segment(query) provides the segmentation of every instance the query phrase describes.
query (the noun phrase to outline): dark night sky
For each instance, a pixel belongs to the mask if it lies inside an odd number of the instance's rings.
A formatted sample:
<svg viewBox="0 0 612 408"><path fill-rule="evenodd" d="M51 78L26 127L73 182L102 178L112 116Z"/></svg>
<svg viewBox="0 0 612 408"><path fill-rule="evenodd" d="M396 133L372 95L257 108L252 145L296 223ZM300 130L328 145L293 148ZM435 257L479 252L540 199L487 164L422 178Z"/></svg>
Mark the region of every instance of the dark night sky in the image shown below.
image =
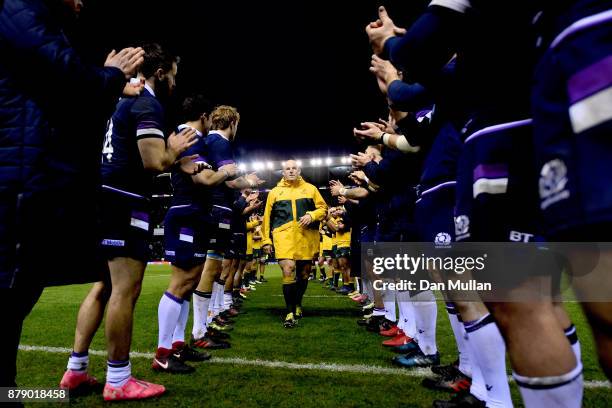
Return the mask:
<svg viewBox="0 0 612 408"><path fill-rule="evenodd" d="M280 158L290 154L305 158L315 154L340 155L357 149L350 129L362 120L375 119L385 112L385 102L379 93L374 79L368 71L370 51L364 29L365 25L376 17L378 1L368 0L344 1L298 0L286 1L185 1L155 2L143 0L88 0L79 22L77 44L91 58L102 60L110 48L119 48L143 41L156 41L171 47L181 58L176 96L196 91L203 92L211 101L237 106L242 117L238 138L241 154L249 159ZM384 2L397 23L408 24L428 1L421 0L391 0Z"/></svg>

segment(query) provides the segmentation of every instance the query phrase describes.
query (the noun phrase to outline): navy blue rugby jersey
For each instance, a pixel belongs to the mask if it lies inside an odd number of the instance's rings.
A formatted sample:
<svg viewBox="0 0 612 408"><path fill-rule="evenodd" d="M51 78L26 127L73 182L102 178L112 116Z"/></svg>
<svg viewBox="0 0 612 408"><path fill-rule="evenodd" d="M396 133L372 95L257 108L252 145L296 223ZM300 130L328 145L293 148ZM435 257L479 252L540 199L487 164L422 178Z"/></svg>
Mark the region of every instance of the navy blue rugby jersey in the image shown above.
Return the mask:
<svg viewBox="0 0 612 408"><path fill-rule="evenodd" d="M208 162L216 172L221 167L226 165L235 163L235 159L233 147L231 142L219 133L213 131L206 137L205 142ZM235 197L233 189L229 188L224 182L212 189L212 204L228 208L232 208Z"/></svg>
<svg viewBox="0 0 612 408"><path fill-rule="evenodd" d="M211 205L211 194L212 188L207 186L196 184L193 180L192 176L184 173L179 168L175 167L172 172L171 179L173 190L172 206L183 205L191 205L196 206L204 210L209 210ZM205 140L205 135L196 130L198 141L186 151L178 157L180 158L187 156L197 156L193 161L200 162L204 162L208 163L207 156L207 152ZM179 125L176 130L177 133L188 127L187 125Z"/></svg>
<svg viewBox="0 0 612 408"><path fill-rule="evenodd" d="M102 165L101 169L103 185L147 197L151 194L154 173L145 169L138 147L138 140L146 138L158 138L165 140L164 131L164 114L162 106L149 89L145 88L140 96L132 98L124 98L120 100L112 117L108 123L102 155Z"/></svg>
<svg viewBox="0 0 612 408"><path fill-rule="evenodd" d="M420 183L421 189L425 189L430 188L440 183L456 180L457 164L461 152L462 144L459 133L452 123L447 122L441 126L441 128L436 136L431 149L425 161Z"/></svg>

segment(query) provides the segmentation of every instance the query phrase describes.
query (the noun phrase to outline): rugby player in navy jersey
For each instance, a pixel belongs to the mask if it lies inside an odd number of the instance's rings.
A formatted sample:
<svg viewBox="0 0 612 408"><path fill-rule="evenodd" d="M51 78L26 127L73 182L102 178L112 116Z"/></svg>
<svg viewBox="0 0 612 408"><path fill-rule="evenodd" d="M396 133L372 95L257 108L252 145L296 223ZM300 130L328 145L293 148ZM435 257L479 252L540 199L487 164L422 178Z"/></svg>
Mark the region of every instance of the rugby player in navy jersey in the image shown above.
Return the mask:
<svg viewBox="0 0 612 408"><path fill-rule="evenodd" d="M389 218L381 216L377 230L377 242L419 241L416 222L413 215L415 199L411 192L422 170L423 157L426 150L417 144L427 145L418 141L424 135L429 136L426 131L417 127L422 123L417 119L426 118L426 114L409 116L404 114L402 126L411 127L405 135L410 135L410 142L408 137L391 133L395 118L401 116L391 111L390 119L385 127L386 132L372 123L364 123L366 130L354 129L355 136L363 138L375 128L377 135L375 143L383 142L389 145L398 145L404 153L411 152L410 156L386 148L383 160L378 164L370 162L364 164L364 173L376 183L381 185L381 191L378 195L379 209L388 208L384 213L391 213L396 223L401 222L399 228L391 223ZM385 292L383 300L387 320L382 320L380 334L386 336L396 336L399 331L395 311L395 303L405 303L411 300L413 313L409 306L401 305L399 324L407 319L415 321L417 326L416 341L410 341L406 338L401 340L407 342L396 350L408 354L394 358L393 363L407 368L436 365L440 363L436 342L436 319L437 308L433 292L427 289L426 291L400 292ZM397 174L403 174L401 182L390 178ZM396 141L402 140L404 142L390 143L390 137L395 137ZM398 208L402 208L406 215L400 215Z"/></svg>
<svg viewBox="0 0 612 408"><path fill-rule="evenodd" d="M214 171L206 169L194 175L184 173L181 169L173 168L172 173L173 199L164 221L165 254L172 266L172 275L168 288L160 300L158 311L159 334L157 351L152 364L153 370L174 373L190 373L194 368L184 363L188 361L203 361L210 358L210 354L196 352L185 341L185 328L189 314L191 294L198 284L210 238L211 223L208 216L211 209L211 188L236 175L238 170L236 164L227 164ZM196 163L206 163L205 136L209 128L210 115L214 107L201 94L185 98L182 105L182 112L185 122L177 127L176 131L180 132L185 129L193 129L197 135L197 142L180 156L191 157ZM214 343L209 339L206 348L223 348L227 345Z"/></svg>
<svg viewBox="0 0 612 408"><path fill-rule="evenodd" d="M227 311L222 312L222 317L229 318L239 314L239 310L243 299L240 295L240 291L243 281L243 275L247 274L250 270L253 261L252 236L255 224L251 224L253 213L264 204L259 198L259 191L248 189L244 189L241 193L241 197L235 202L234 209L236 210L236 204L243 202L247 205L240 212L236 211L232 224L241 223L245 225L240 225L232 226L232 231L239 231L237 235L240 236L240 231L244 231L244 243L238 242L239 246L240 259L234 260L230 274L233 273L232 284L232 300ZM230 288L226 284L226 293ZM240 207L244 206L240 203Z"/></svg>
<svg viewBox="0 0 612 408"><path fill-rule="evenodd" d="M476 0L434 0L427 10L402 38L396 36L397 28L382 7L379 11L379 19L366 28L375 52L389 55L393 64L402 69L406 80L432 85L432 77L455 52L463 86L464 107L468 111L462 136L465 141L459 163L457 190L456 230L458 240L487 241L511 241L533 239L542 233L537 228L537 200L531 175L533 164L528 160L531 135L529 96L533 65L531 25L536 10L534 4L523 3L501 7ZM563 333L565 322L557 318L552 302L545 300L535 302L487 302L507 342L512 363L526 406L545 406L547 401L562 401L568 406L580 406L582 395L582 368ZM490 318L472 325L471 339L480 345L476 348L498 355L481 365L488 391L487 405L508 406L512 404L505 377L503 342L492 341L495 329ZM523 288L531 284L551 285L550 275L541 273L523 274L530 264L517 269L517 276L510 277L515 288ZM457 399L452 402L439 402L438 406L457 406L463 402ZM495 275L481 277L500 279ZM474 357L479 358L485 353L477 353Z"/></svg>
<svg viewBox="0 0 612 408"><path fill-rule="evenodd" d="M232 261L230 265L228 273L223 276L225 283L223 296L219 303L219 314L220 318L227 320L231 319L239 314L238 310L233 306L233 292L235 275L241 264L245 255L246 249L246 235L245 214L255 210L249 206L254 202L248 197L251 197L251 189L242 189L244 190L234 192L235 199L232 205L232 217L230 225L232 235L230 241L230 252Z"/></svg>
<svg viewBox="0 0 612 408"><path fill-rule="evenodd" d="M251 214L263 206L263 202L258 199L259 193L250 189L243 189L239 194L233 205L233 214L231 226L233 235L232 240L235 258L232 263L228 278L226 280L223 307L220 316L226 320L239 314L238 305L234 303L234 297L238 297L242 272L246 265L246 256L247 236L246 223Z"/></svg>
<svg viewBox="0 0 612 408"><path fill-rule="evenodd" d="M233 258L230 254L232 207L234 200L234 190L254 187L264 182L253 173L245 176L233 176L212 190L210 219L213 225L210 240L210 244L201 278L193 297L194 314L193 345L198 346L210 328L219 331L227 331L232 327L224 324L223 320L213 314L218 311L223 299L225 283L224 277L229 275ZM234 151L232 142L236 137L240 116L235 108L228 106L219 106L210 114L211 130L205 140L207 163L212 166L212 170L216 171L226 165L235 164Z"/></svg>
<svg viewBox="0 0 612 408"><path fill-rule="evenodd" d="M358 200L365 211L363 218L364 224L360 233L359 242L365 244L374 242L375 230L378 223L378 216L376 210L376 200L375 193L379 187L375 184L364 174L356 176L364 172L359 171L351 173L351 179L359 185L354 188L346 188L339 182L335 180L330 182L330 192L333 197L343 197L350 200ZM364 259L364 265L361 265L364 272L362 276L363 285L366 289L370 301L365 305L363 305L363 310L365 314L364 318L357 322L361 325L366 325L371 321L370 317L374 315L373 309L377 310L377 315L384 315L384 306L381 291L375 291L372 286L376 276L372 273L371 263ZM377 163L383 160L379 146L368 146L365 151L352 156L360 161L359 165L353 159L353 167L359 167L373 161Z"/></svg>
<svg viewBox="0 0 612 408"><path fill-rule="evenodd" d="M251 193L251 189L244 189L240 192L234 190L235 199L232 204L232 216L230 224L231 236L229 241L228 248L224 253L224 260L222 274L219 280L225 282L223 289L223 294L215 297L216 301L213 307L213 312L216 317L215 321L209 331L213 338L218 335L219 325L224 325L231 322L231 318L236 317L239 313L237 305L234 305L233 296L235 275L241 264L244 268L243 257L246 251L246 235L245 220L244 216L255 210L255 198Z"/></svg>
<svg viewBox="0 0 612 408"><path fill-rule="evenodd" d="M609 177L612 158L612 141L610 137L612 126L612 44L610 40L612 31L612 1L606 0L548 1L536 20L538 52L543 54L537 65L532 95L537 181L539 188L539 206L543 216L545 236L551 241L570 242L610 242L612 227L612 190ZM598 262L594 262L591 248L586 246L567 254L574 273L572 283L593 330L601 365L608 378L612 381L612 303L609 298L612 291L612 249L600 247L597 252ZM590 265L586 271L580 265Z"/></svg>
<svg viewBox="0 0 612 408"><path fill-rule="evenodd" d="M96 283L82 304L78 316L74 348L68 363L68 367L60 386L71 390L83 384L90 384L96 380L87 374L88 352L91 341L101 322L107 302L106 333L108 348L107 379L103 394L105 400L143 399L159 395L166 391L163 386L137 380L132 376L129 358L134 308L139 295L143 276L149 256L149 242L151 230L149 223L149 201L153 179L156 174L176 165L188 173L196 173L202 167L187 156L177 161L182 153L198 141L194 129L186 129L177 134L170 135L166 141L164 134L164 115L163 108L158 98L166 99L174 89L177 70L177 59L157 44L148 44L142 47L145 52L144 61L138 72L138 77L145 80L145 89L138 97L121 99L108 125L103 151L102 173L103 191L101 207L103 239L101 243L103 253L108 261L110 280Z"/></svg>
<svg viewBox="0 0 612 408"><path fill-rule="evenodd" d="M438 102L427 116L431 119L426 130L434 140L426 158L418 190L415 213L419 236L422 242L449 242L454 240L454 231L453 211L455 204L456 169L461 149L461 144L456 127L461 123L453 123L461 120L461 107L453 105L455 85L454 59L445 68L439 81L445 85L437 87L444 93L437 96ZM459 352L459 358L457 362L448 366L431 367L433 372L440 375L436 378L427 378L423 380L423 385L429 388L454 392L468 389L477 398L484 400L484 386L478 366L470 356L466 333L458 310L463 310L465 314L480 310L483 316L487 313L481 302L453 302L453 293L444 292L447 303L447 310ZM407 84L401 81L396 68L389 62L373 55L371 71L376 74L380 89L387 97L393 109L400 107L409 111L419 110L425 101L431 100L431 92L418 84ZM388 138L381 137L381 132L388 129L377 129L377 124L371 124L367 129L354 131L360 138L375 141L382 139L389 147L401 150L403 136L391 134ZM391 346L403 340L401 337L382 344ZM407 351L415 344L406 343L395 350L403 348ZM474 375L474 383L470 382Z"/></svg>
<svg viewBox="0 0 612 408"><path fill-rule="evenodd" d="M458 156L460 152L460 142L456 131L451 123L446 123L450 115L447 107L435 106L436 113L430 112L420 118L433 118L434 125L422 125L421 132L429 133L429 137L434 138L433 145L427 154L418 190L419 196L416 202L415 215L418 237L422 242L433 242L440 237L444 240L453 239L454 233L453 217L455 176ZM427 378L422 382L426 387L448 391L470 390L471 394L462 394L462 404L483 405L482 401L487 401L487 393L478 364L469 357L471 353L467 344L463 323L457 319L459 309L473 321L487 316L488 312L485 306L480 302L463 302L450 303L447 307L460 354L458 368L453 363L449 366L432 366L432 372L439 374L439 378L431 379ZM393 360L398 364L405 367L411 367L423 360L423 351L435 346L435 334L436 316L431 291L410 293L398 292L398 298L401 319L415 322L404 326L399 337L383 343L388 346L394 346L393 351L407 354ZM355 129L354 133L359 139L374 143L382 142L390 148L407 153L419 152L422 146L412 146L404 135L397 134L392 121L379 123L367 122L362 125L362 129ZM403 106L411 106L414 95L408 95L408 99L401 101ZM381 89L385 93L388 87L385 79L378 77L379 83L385 82ZM366 165L362 157L354 156L354 161L360 165ZM422 96L416 95L416 100L423 100ZM470 375L474 376L474 381L470 384ZM451 300L451 293L444 293ZM376 61L376 65L382 65L382 61Z"/></svg>

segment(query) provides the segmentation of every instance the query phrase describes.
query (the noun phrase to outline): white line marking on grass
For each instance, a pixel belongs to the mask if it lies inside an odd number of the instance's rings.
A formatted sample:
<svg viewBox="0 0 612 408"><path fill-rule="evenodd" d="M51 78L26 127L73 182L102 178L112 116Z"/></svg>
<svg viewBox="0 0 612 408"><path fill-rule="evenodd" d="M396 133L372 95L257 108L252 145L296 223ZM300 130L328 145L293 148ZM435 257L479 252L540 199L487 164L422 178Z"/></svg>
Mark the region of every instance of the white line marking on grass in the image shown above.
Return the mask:
<svg viewBox="0 0 612 408"><path fill-rule="evenodd" d="M72 351L72 349L60 347L43 346L39 346L21 345L20 343L19 348L20 351L32 352L42 352L56 354L70 354ZM155 353L150 353L136 352L130 351L130 357L137 358L153 358ZM97 350L89 350L89 354L94 355L103 356L107 356L107 351Z"/></svg>
<svg viewBox="0 0 612 408"><path fill-rule="evenodd" d="M279 361L259 360L261 359L250 360L242 358L221 358L217 359L213 358L210 363L230 364L282 369L309 370L339 372L343 372L375 374L403 375L413 377L423 377L432 372L425 369L405 370L375 366L361 365L351 365L331 363L294 363Z"/></svg>
<svg viewBox="0 0 612 408"><path fill-rule="evenodd" d="M612 384L608 381L601 381L597 380L587 381L585 379L584 383L584 387L588 389L606 388L608 389L612 388Z"/></svg>
<svg viewBox="0 0 612 408"><path fill-rule="evenodd" d="M342 299L345 298L339 295L334 296L334 295L305 295L302 297L307 298L329 298L338 299ZM284 295L276 294L273 295L273 297L284 297Z"/></svg>
<svg viewBox="0 0 612 408"><path fill-rule="evenodd" d="M330 363L293 363L281 361L274 361L257 359L253 360L242 358L230 358L215 357L207 363L212 364L225 364L285 369L308 370L363 373L374 374L382 374L401 375L413 377L423 377L432 373L427 369L404 370L400 369L375 366L361 365L350 365ZM72 350L68 348L58 347L40 346L20 345L18 350L32 352L41 352L57 354L70 354ZM154 353L131 351L130 358L142 358L151 359L154 357ZM107 356L107 352L99 350L89 350L89 355Z"/></svg>
<svg viewBox="0 0 612 408"><path fill-rule="evenodd" d="M317 371L344 372L366 374L393 375L422 378L433 375L429 369L417 369L409 370L356 364L352 365L347 364L325 363L293 363L281 361L260 360L260 359L251 360L243 358L232 358L212 357L214 358L204 364L224 364L262 367L278 369L310 370ZM68 348L43 346L20 345L19 350L27 352L40 352L58 354L70 354L72 350ZM612 388L612 383L605 381L584 381L585 388L593 389L598 388ZM130 358L138 358L151 359L154 357L154 353L131 351ZM88 354L102 356L107 356L107 352L99 350L90 350ZM509 381L514 381L509 375Z"/></svg>

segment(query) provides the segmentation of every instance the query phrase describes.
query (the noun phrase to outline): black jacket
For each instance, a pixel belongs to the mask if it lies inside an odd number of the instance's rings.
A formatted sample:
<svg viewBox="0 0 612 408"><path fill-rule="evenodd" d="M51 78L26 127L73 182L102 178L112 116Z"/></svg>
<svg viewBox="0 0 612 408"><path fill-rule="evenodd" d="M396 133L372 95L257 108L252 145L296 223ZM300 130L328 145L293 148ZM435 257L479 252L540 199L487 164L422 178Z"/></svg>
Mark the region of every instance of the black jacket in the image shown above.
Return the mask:
<svg viewBox="0 0 612 408"><path fill-rule="evenodd" d="M96 209L101 146L103 141L105 121L109 118L125 84L125 77L119 69L96 67L83 63L69 43L62 30L61 0L4 0L0 5L0 123L0 287L13 287L20 282L30 284L41 281L45 283L69 283L86 280L87 273L97 268L96 247L98 243Z"/></svg>

